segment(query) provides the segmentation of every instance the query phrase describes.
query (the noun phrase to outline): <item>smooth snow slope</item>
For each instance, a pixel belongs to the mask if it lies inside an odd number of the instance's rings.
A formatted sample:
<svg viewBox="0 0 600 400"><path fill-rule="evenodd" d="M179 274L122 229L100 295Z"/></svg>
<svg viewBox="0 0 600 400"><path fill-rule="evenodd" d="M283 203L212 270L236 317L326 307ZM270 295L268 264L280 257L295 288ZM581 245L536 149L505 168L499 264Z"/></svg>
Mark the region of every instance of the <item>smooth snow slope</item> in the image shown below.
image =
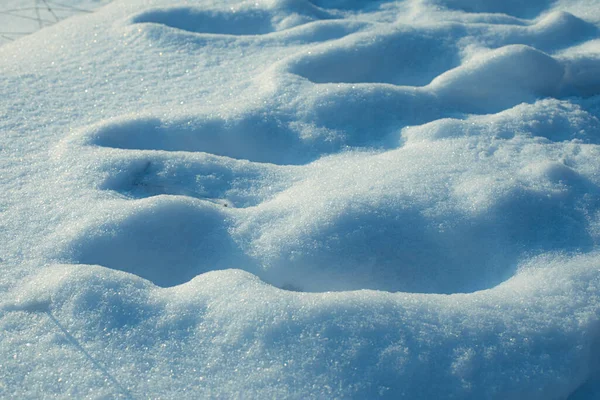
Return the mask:
<svg viewBox="0 0 600 400"><path fill-rule="evenodd" d="M0 398L230 398L593 399L600 397L600 4L595 0L521 1L453 0L362 1L358 0L174 1L117 1L89 16L72 18L0 48L0 246Z"/></svg>

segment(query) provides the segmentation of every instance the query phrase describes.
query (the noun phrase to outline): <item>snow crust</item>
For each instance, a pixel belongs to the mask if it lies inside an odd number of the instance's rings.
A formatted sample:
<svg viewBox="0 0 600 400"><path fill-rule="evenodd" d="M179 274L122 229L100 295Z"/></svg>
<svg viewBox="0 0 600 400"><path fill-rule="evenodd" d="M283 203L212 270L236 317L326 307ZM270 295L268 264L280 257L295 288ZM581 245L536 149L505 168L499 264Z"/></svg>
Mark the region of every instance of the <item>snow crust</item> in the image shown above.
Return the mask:
<svg viewBox="0 0 600 400"><path fill-rule="evenodd" d="M3 189L0 193L0 398L217 398L596 399L600 394L600 6L596 0L521 1L463 0L412 0L400 1L318 0L218 1L118 0L90 15L69 19L0 48L0 175Z"/></svg>

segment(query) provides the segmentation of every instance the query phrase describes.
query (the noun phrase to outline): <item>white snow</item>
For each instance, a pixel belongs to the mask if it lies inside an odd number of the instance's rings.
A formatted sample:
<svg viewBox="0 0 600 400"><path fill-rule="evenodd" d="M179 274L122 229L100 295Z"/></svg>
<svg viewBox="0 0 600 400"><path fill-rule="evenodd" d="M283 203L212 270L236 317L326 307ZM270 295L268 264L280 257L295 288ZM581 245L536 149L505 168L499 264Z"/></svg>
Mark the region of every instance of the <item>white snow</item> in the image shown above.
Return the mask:
<svg viewBox="0 0 600 400"><path fill-rule="evenodd" d="M89 15L72 17L0 47L0 398L216 398L597 399L600 394L600 5L597 0L518 1L466 0L361 1L357 0L289 0L231 1L117 0Z"/></svg>
<svg viewBox="0 0 600 400"><path fill-rule="evenodd" d="M0 3L0 45L13 41L65 19L78 15L90 13L95 9L103 5L107 4L112 0L2 0Z"/></svg>

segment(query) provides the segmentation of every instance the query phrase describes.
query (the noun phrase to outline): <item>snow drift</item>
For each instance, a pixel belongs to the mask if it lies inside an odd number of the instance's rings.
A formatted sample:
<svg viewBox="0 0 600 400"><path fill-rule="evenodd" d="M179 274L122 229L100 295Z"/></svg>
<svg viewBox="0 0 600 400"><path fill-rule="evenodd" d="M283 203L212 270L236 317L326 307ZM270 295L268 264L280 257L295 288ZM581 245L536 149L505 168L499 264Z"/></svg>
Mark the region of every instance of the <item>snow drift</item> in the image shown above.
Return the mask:
<svg viewBox="0 0 600 400"><path fill-rule="evenodd" d="M284 0L228 2L116 1L91 15L70 19L0 48L0 81L3 116L0 120L2 242L0 290L1 363L0 396L11 398L116 397L199 398L396 398L591 399L599 396L600 203L600 3L581 0L499 2L483 0L332 1Z"/></svg>

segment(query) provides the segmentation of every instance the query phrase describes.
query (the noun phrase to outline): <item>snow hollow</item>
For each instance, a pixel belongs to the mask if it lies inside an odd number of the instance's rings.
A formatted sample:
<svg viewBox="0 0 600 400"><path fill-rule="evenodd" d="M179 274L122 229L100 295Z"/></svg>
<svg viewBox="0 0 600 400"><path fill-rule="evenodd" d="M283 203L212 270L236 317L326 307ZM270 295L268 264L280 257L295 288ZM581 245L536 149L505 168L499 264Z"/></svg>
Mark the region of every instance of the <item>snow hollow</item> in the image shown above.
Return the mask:
<svg viewBox="0 0 600 400"><path fill-rule="evenodd" d="M323 399L600 399L600 0L415 0L393 1L331 0L178 1L172 0L117 0L89 14L74 17L0 46L0 398ZM65 6L77 7L77 0L65 0Z"/></svg>

